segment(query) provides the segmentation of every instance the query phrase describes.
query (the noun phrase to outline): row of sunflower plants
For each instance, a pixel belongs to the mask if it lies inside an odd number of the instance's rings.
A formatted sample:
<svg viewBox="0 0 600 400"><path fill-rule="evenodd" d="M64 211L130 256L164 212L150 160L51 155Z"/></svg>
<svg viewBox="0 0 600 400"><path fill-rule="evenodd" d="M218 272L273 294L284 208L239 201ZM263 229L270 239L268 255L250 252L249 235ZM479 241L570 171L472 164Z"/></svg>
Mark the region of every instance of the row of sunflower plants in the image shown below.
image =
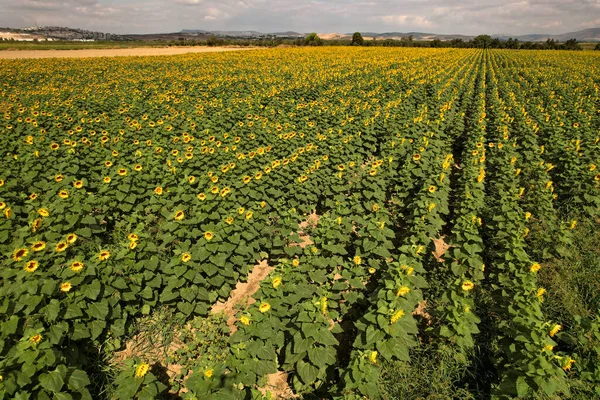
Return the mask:
<svg viewBox="0 0 600 400"><path fill-rule="evenodd" d="M455 140L454 148L459 151L460 169L457 173L454 198L452 206L451 235L448 241L449 249L441 258L446 268L438 268L444 275L438 279L454 283L437 298L435 334L450 343L457 345L460 350L467 351L475 347L473 336L479 332L477 324L481 321L475 313L476 305L471 291L465 289L479 284L483 277L485 268L482 257L483 243L480 233L484 200L485 168L486 150L484 146L486 129L485 76L485 60L482 53L476 71L476 78L470 81L465 94L467 97L462 106L460 112L465 114L466 124L458 124L459 131Z"/></svg>
<svg viewBox="0 0 600 400"><path fill-rule="evenodd" d="M403 156L392 165L400 165L401 171L391 175L390 182L395 188L392 201L397 193L405 197L412 187L420 187L413 201L401 208L406 216L404 221L412 233L401 239L403 243L385 262L385 266L378 280L378 286L369 297L370 306L359 320L355 322L358 333L354 342L349 365L343 375L346 393L361 393L373 398L378 396L377 380L382 357L387 360L396 359L410 361L409 348L416 344L417 324L412 314L422 298L421 290L428 285L421 275L425 273L423 259L427 248L431 242L431 237L443 227L443 215L448 213L449 171L452 155L443 156L450 145L444 127L453 122L456 114L456 106L450 107L448 123L441 123L437 114L433 117L439 127L434 126L427 128L434 132L424 136L402 141L392 153L396 157ZM423 106L416 109L417 116L412 119L414 124L429 125L429 112L427 107ZM424 171L439 167L441 175L426 175ZM440 96L439 101L443 104L449 98ZM444 104L453 104L450 100Z"/></svg>
<svg viewBox="0 0 600 400"><path fill-rule="evenodd" d="M490 266L489 277L492 283L492 295L501 312L496 328L500 333L499 342L501 353L496 363L499 374L499 383L494 390L499 397L526 397L540 394L569 393L564 371L570 369L574 361L567 355L553 349L557 344L553 339L560 326L545 320L541 307L545 290L537 286L537 274L541 265L531 260L527 253L524 237L530 215L525 213L518 204L518 184L517 169L511 159L517 155L510 137L504 139L504 122L511 119L498 92L498 81L495 68L489 68L486 80L488 89L486 101L489 105L490 115L488 129L490 143L496 144L488 150L488 211L486 228L490 242L488 258Z"/></svg>

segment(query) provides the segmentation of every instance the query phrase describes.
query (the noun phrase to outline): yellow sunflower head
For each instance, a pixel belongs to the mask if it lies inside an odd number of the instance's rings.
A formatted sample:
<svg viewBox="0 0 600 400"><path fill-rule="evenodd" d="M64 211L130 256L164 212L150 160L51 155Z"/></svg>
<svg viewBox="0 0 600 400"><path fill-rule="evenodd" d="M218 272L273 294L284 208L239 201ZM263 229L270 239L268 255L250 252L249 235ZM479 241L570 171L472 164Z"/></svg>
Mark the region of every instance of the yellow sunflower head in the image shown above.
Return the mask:
<svg viewBox="0 0 600 400"><path fill-rule="evenodd" d="M68 246L67 242L61 242L57 243L55 248L56 252L62 252L66 250Z"/></svg>
<svg viewBox="0 0 600 400"><path fill-rule="evenodd" d="M24 268L28 273L32 273L37 269L39 265L38 261L34 260L31 260L26 263Z"/></svg>
<svg viewBox="0 0 600 400"><path fill-rule="evenodd" d="M46 242L40 241L38 241L34 243L33 242L32 249L35 253L36 252L44 250L46 247Z"/></svg>
<svg viewBox="0 0 600 400"><path fill-rule="evenodd" d="M71 265L70 267L72 271L76 272L80 272L83 268L84 266L83 262L78 261L74 261Z"/></svg>
<svg viewBox="0 0 600 400"><path fill-rule="evenodd" d="M65 292L69 292L72 288L72 284L69 282L62 282L60 286L60 291Z"/></svg>

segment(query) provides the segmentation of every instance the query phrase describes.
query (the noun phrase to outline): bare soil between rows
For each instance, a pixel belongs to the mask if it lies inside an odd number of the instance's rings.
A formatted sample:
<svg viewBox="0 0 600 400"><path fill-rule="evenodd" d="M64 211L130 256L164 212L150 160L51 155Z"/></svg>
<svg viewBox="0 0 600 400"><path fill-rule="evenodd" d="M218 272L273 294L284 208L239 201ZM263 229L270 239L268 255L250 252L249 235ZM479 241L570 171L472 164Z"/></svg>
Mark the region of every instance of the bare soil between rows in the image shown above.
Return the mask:
<svg viewBox="0 0 600 400"><path fill-rule="evenodd" d="M148 47L136 48L92 49L62 50L0 50L0 59L20 59L43 58L82 58L105 57L128 56L145 56L176 55L194 53L221 52L251 50L256 48L246 47L217 47L196 46L192 47Z"/></svg>

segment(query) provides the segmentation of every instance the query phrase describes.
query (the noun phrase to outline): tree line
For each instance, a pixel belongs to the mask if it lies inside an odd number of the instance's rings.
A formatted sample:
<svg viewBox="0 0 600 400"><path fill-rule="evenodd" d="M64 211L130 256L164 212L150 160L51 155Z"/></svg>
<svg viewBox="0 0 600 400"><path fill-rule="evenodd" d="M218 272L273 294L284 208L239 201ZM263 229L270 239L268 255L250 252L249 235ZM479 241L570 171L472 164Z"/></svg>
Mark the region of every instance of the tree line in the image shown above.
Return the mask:
<svg viewBox="0 0 600 400"><path fill-rule="evenodd" d="M537 42L521 41L517 39L500 40L499 38L493 38L489 35L481 35L469 40L465 40L458 38L446 41L436 39L429 41L415 40L412 35L398 39L375 39L368 40L363 38L360 32L355 32L351 39L333 39L325 40L320 38L317 33L313 32L303 38L275 38L245 39L223 38L212 36L205 41L193 41L196 45L201 43L210 46L224 46L228 45L251 46L263 46L272 47L281 45L300 46L370 46L393 47L423 47L446 48L479 48L504 49L564 50L582 50L581 44L575 39L570 39L565 42L560 42L550 38L544 42ZM600 50L600 43L598 43L594 50ZM190 40L180 44L189 45Z"/></svg>

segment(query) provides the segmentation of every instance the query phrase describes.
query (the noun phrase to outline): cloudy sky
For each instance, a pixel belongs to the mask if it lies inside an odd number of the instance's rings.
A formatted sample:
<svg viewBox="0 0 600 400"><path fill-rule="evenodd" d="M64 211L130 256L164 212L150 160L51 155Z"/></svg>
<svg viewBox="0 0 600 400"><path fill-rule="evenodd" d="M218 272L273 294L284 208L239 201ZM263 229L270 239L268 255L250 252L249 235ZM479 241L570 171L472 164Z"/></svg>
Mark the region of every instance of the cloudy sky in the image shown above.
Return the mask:
<svg viewBox="0 0 600 400"><path fill-rule="evenodd" d="M269 32L292 30L302 32L316 31L322 33L363 31L385 32L396 31L403 32L414 31L440 33L495 34L561 33L600 26L600 0L349 0L313 0L309 1L285 0L128 0L0 0L0 26L15 27L58 25L115 33L143 33L174 32L183 29L228 30L254 30Z"/></svg>

